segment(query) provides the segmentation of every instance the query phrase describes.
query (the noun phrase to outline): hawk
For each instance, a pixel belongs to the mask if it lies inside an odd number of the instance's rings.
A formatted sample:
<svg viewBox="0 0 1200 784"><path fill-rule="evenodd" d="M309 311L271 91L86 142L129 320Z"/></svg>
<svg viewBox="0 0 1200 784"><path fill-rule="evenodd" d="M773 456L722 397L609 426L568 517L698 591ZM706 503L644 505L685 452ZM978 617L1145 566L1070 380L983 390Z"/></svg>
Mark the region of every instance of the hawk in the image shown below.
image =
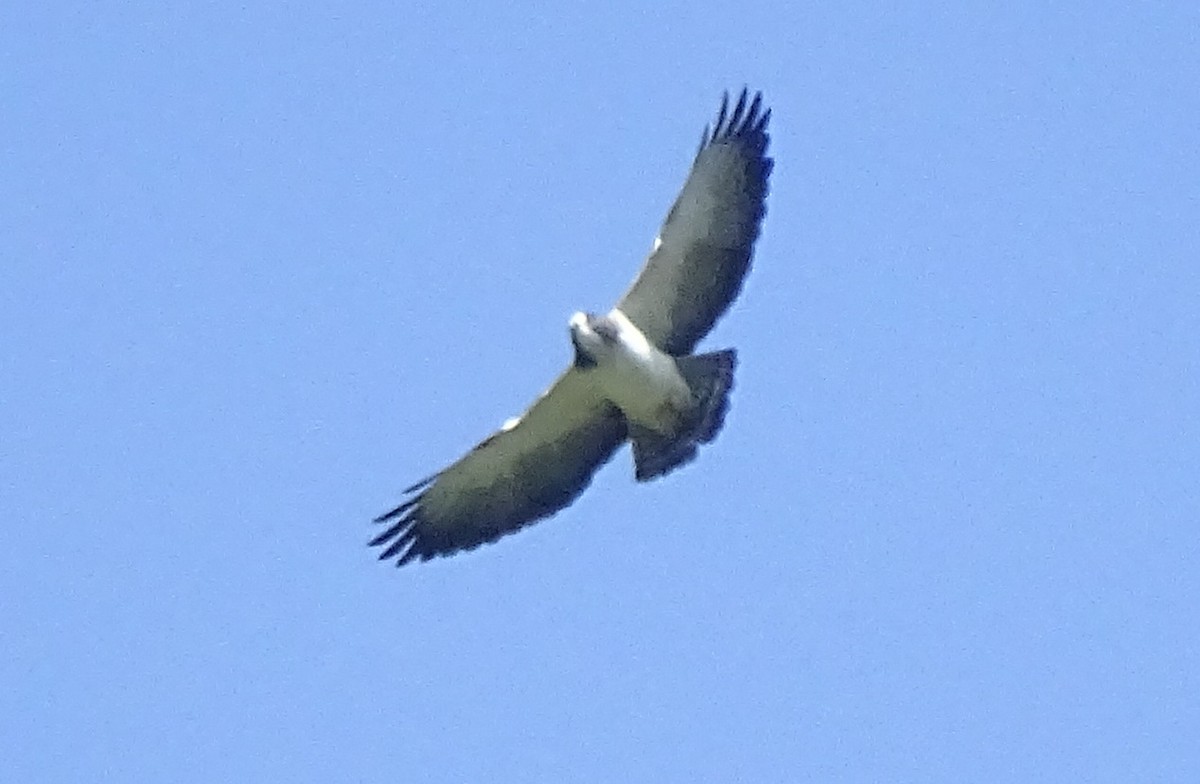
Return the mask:
<svg viewBox="0 0 1200 784"><path fill-rule="evenodd" d="M523 415L513 418L451 465L405 489L405 501L375 520L386 527L368 543L381 548L380 560L396 559L396 566L476 548L550 516L574 502L598 471L626 441L631 443L637 482L654 480L693 460L700 445L713 441L723 425L737 358L733 349L693 355L693 349L737 297L750 266L754 243L759 235L773 160L767 156L770 109L764 109L761 94L743 90L732 107L726 93L713 126L705 128L690 172L655 241L647 261L628 290L607 314L575 313L567 323L574 361Z"/></svg>

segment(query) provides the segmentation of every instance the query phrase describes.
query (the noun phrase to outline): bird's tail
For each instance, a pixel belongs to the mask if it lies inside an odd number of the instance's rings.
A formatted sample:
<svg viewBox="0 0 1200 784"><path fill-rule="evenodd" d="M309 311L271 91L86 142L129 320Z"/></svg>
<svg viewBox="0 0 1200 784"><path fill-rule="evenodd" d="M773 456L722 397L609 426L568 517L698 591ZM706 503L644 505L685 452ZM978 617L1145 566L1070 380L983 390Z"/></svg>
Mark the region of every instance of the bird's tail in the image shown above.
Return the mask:
<svg viewBox="0 0 1200 784"><path fill-rule="evenodd" d="M736 362L736 352L731 349L721 351L678 358L676 364L692 393L693 407L684 420L684 425L678 433L669 437L638 426L631 427L631 437L635 464L635 474L638 481L649 481L666 474L694 459L699 445L713 441L723 425L729 402Z"/></svg>

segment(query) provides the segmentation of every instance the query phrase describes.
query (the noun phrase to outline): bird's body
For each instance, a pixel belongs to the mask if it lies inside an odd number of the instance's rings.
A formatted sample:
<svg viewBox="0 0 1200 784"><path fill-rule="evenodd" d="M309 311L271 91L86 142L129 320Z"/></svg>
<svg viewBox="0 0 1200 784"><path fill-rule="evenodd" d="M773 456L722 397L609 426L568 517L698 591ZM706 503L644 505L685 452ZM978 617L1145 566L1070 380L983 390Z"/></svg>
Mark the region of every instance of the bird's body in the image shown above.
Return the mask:
<svg viewBox="0 0 1200 784"><path fill-rule="evenodd" d="M769 111L761 109L761 95L743 92L731 111L726 97L712 130L706 129L689 177L670 211L648 260L631 287L605 316L575 313L567 324L575 353L573 363L524 415L512 419L452 465L405 490L410 498L376 520L390 525L369 543L383 548L380 559L397 558L397 565L474 548L549 516L571 503L589 483L593 475L626 441L632 444L636 479L649 482L693 460L700 445L712 442L723 425L737 357L733 349L696 355L693 349L737 296L748 269L765 208L767 182L774 162L767 156Z"/></svg>
<svg viewBox="0 0 1200 784"><path fill-rule="evenodd" d="M578 312L568 322L577 351L587 352L588 358L582 363L600 395L618 408L628 421L665 436L675 435L681 425L681 420L692 404L692 394L674 359L652 345L638 328L617 308L602 318Z"/></svg>

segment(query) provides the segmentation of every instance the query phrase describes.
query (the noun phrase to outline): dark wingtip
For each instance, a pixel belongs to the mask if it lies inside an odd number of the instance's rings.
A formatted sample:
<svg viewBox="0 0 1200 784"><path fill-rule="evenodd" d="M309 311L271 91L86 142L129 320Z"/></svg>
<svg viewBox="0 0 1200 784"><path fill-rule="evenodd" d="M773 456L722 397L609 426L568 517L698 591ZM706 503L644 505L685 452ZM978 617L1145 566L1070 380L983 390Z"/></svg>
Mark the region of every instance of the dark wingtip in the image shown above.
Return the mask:
<svg viewBox="0 0 1200 784"><path fill-rule="evenodd" d="M375 518L373 522L377 524L389 521L402 515L419 501L419 497L404 502L387 512ZM411 490L405 492L412 492Z"/></svg>
<svg viewBox="0 0 1200 784"><path fill-rule="evenodd" d="M729 94L726 90L723 94L722 100L718 115L714 124L712 134L710 141L718 136L724 126L727 117L729 105Z"/></svg>
<svg viewBox="0 0 1200 784"><path fill-rule="evenodd" d="M428 486L441 474L438 472L428 476L407 488L402 492L405 494L411 494Z"/></svg>
<svg viewBox="0 0 1200 784"><path fill-rule="evenodd" d="M379 555L379 560L388 560L399 555L397 566L403 565L419 557L429 557L419 545L417 528L421 520L421 509L420 504L424 497L424 492L440 474L433 474L412 485L403 491L405 495L418 494L385 513L375 518L373 522L377 524L392 523L388 528L368 541L368 547L385 546Z"/></svg>
<svg viewBox="0 0 1200 784"><path fill-rule="evenodd" d="M761 91L750 92L749 87L743 87L731 112L730 107L730 94L726 91L723 95L721 106L710 132L706 126L702 147L727 139L745 139L765 149L767 140L766 131L771 115L771 108L763 109L763 97Z"/></svg>

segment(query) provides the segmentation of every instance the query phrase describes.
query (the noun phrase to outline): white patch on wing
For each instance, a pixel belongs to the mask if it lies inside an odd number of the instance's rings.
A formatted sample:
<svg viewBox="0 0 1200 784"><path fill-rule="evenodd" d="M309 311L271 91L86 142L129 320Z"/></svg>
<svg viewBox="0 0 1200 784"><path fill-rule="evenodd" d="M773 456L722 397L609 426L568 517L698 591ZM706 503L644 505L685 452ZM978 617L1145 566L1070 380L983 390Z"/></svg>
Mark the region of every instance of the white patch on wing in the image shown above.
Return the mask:
<svg viewBox="0 0 1200 784"><path fill-rule="evenodd" d="M655 237L653 242L652 249L651 253L657 252L662 245L663 241L661 235Z"/></svg>
<svg viewBox="0 0 1200 784"><path fill-rule="evenodd" d="M522 421L522 417L518 416L507 418L501 426L501 431L506 432L512 430Z"/></svg>

